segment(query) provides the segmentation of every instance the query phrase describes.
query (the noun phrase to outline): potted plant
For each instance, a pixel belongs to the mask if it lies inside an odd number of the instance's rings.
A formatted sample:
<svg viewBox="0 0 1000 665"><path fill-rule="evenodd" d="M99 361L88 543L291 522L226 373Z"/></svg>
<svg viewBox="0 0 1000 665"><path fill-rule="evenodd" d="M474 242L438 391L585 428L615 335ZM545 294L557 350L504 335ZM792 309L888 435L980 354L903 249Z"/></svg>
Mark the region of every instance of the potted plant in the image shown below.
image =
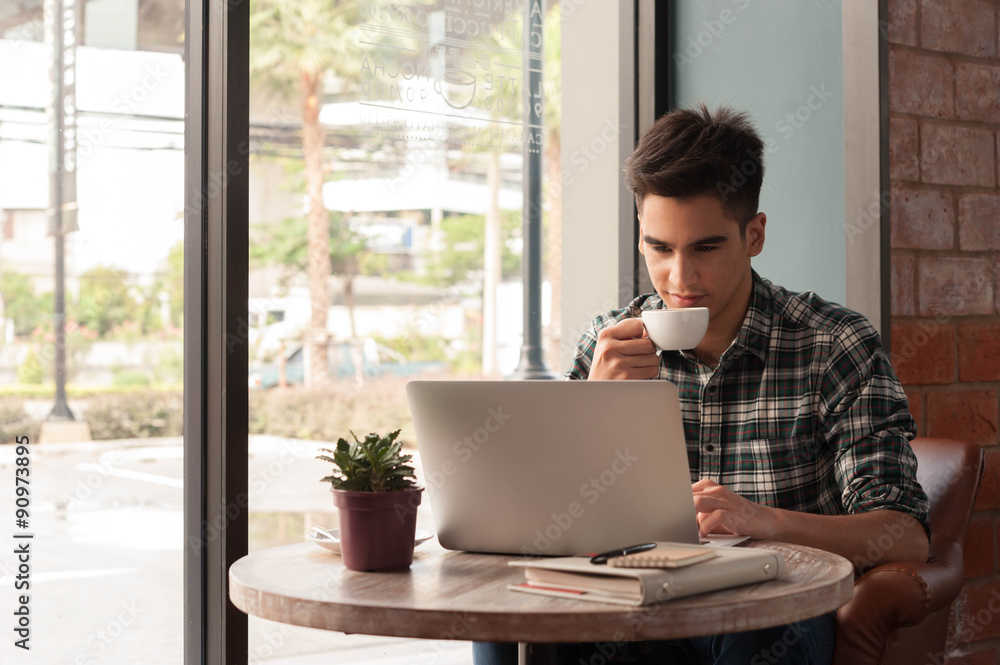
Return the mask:
<svg viewBox="0 0 1000 665"><path fill-rule="evenodd" d="M423 489L415 485L415 470L409 463L413 455L401 454L402 444L396 440L401 430L396 430L385 437L372 432L360 441L352 431L353 444L340 437L335 450L320 449L332 455L318 455L317 459L330 462L337 467L332 475L322 478L321 482L330 482L334 503L338 510L342 560L348 569L362 571L398 570L409 568L412 562L417 510Z"/></svg>

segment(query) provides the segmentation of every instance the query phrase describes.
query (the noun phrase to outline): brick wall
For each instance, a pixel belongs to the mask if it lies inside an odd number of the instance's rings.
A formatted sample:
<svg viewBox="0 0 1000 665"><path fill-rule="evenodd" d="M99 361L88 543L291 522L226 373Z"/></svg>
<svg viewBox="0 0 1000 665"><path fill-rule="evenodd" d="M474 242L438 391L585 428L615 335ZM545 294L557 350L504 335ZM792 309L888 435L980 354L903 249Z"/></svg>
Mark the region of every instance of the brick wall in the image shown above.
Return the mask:
<svg viewBox="0 0 1000 665"><path fill-rule="evenodd" d="M986 448L987 470L966 541L966 584L952 612L947 664L1000 663L1000 573L996 561L1000 534L1000 310L1000 56L1000 0L889 0L889 52L892 299L892 348L894 365L908 393L920 435L958 438L976 442Z"/></svg>

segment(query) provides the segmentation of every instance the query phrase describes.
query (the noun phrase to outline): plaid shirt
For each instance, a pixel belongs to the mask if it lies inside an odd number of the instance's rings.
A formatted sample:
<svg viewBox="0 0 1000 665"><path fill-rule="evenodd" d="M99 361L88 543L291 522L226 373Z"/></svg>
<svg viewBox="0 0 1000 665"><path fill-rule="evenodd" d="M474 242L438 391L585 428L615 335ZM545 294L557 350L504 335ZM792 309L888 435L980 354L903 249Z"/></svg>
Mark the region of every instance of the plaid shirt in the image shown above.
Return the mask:
<svg viewBox="0 0 1000 665"><path fill-rule="evenodd" d="M678 388L692 481L706 477L757 503L802 512L835 515L890 509L914 516L929 530L927 497L916 480L916 460L908 443L916 434L906 398L873 326L860 314L823 300L813 293L791 293L752 272L754 287L747 313L738 334L714 370L689 353L662 352L658 379L672 381ZM599 331L627 318L641 317L641 311L665 307L659 295L642 295L624 308L599 317L580 340L568 379L587 379Z"/></svg>

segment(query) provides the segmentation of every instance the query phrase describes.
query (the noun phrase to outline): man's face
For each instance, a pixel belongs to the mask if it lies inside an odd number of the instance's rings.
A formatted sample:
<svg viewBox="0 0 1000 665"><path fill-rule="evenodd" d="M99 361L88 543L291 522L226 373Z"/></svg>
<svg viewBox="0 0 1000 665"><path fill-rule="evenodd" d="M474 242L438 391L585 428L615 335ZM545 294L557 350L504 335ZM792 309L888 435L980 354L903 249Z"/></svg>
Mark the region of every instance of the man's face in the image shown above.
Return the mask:
<svg viewBox="0 0 1000 665"><path fill-rule="evenodd" d="M746 301L736 296L748 296L751 287L750 258L759 254L763 246L766 217L761 212L748 224L744 235L740 234L739 224L724 212L721 201L709 195L683 199L649 194L644 199L639 213L640 229L639 251L644 255L648 271L657 292L669 308L694 307L709 307L711 320L719 319L743 321Z"/></svg>

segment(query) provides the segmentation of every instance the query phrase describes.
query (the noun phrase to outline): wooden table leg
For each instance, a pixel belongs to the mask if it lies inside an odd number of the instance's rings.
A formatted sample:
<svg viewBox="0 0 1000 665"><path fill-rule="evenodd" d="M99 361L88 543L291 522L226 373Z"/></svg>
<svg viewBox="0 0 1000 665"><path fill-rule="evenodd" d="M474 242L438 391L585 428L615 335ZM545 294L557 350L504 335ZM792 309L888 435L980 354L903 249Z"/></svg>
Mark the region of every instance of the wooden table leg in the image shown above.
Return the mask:
<svg viewBox="0 0 1000 665"><path fill-rule="evenodd" d="M518 661L519 665L557 665L558 645L554 644L533 644L519 643L518 648Z"/></svg>

